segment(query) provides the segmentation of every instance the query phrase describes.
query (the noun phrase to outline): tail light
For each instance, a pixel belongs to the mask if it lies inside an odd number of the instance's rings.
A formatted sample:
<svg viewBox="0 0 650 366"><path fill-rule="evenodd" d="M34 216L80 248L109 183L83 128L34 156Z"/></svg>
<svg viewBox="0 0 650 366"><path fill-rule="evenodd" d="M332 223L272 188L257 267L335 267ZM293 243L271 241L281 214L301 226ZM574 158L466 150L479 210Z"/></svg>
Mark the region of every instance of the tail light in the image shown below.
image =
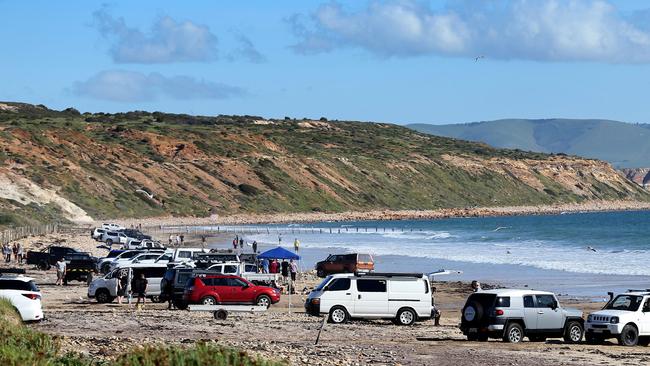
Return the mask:
<svg viewBox="0 0 650 366"><path fill-rule="evenodd" d="M495 311L495 315L498 316L504 315L504 311L502 309L498 309Z"/></svg>
<svg viewBox="0 0 650 366"><path fill-rule="evenodd" d="M37 300L41 298L41 296L37 294L33 294L30 293L26 294L22 294L23 296L28 298L32 300Z"/></svg>

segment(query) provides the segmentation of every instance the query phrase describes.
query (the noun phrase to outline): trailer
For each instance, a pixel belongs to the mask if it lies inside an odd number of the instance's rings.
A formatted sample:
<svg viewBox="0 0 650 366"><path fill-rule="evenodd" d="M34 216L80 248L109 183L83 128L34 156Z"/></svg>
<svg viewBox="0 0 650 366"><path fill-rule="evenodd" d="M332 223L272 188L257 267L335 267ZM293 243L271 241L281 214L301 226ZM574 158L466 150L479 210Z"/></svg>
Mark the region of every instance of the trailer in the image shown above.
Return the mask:
<svg viewBox="0 0 650 366"><path fill-rule="evenodd" d="M202 311L213 312L214 319L221 320L226 320L230 312L235 313L252 313L265 312L268 308L264 306L250 305L189 305L187 309L190 311Z"/></svg>

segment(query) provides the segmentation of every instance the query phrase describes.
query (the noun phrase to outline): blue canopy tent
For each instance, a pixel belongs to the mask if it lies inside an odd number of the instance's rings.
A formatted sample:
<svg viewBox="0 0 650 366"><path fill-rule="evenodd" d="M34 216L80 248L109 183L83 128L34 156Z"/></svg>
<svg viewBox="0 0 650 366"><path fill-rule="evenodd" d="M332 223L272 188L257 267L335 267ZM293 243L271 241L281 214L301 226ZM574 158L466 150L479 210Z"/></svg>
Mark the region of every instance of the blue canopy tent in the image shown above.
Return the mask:
<svg viewBox="0 0 650 366"><path fill-rule="evenodd" d="M258 259L287 259L300 260L300 256L288 250L281 247L279 247L266 251L262 253L257 256Z"/></svg>

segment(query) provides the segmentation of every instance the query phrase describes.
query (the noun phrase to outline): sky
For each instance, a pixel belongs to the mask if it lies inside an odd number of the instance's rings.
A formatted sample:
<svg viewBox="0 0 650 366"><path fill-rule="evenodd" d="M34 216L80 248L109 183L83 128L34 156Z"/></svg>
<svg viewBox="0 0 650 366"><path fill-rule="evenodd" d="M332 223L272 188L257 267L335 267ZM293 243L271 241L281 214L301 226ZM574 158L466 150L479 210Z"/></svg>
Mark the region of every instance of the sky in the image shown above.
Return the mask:
<svg viewBox="0 0 650 366"><path fill-rule="evenodd" d="M0 1L0 100L45 104L54 109L73 107L83 112L117 112L141 110L208 115L228 114L255 115L270 118L321 118L399 123L455 123L510 118L601 118L643 123L650 122L647 94L650 87L650 2L634 0L479 0L417 1L413 0L329 1L111 1Z"/></svg>

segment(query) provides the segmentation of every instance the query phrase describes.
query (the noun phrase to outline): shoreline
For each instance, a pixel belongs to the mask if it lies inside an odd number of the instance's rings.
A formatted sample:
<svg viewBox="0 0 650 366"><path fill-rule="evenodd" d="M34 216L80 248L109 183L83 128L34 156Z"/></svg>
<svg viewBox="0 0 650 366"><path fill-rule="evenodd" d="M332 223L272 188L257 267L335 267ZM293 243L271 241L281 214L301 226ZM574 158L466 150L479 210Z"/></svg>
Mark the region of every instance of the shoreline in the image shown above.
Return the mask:
<svg viewBox="0 0 650 366"><path fill-rule="evenodd" d="M452 218L514 216L533 215L546 215L570 213L596 212L634 211L650 210L650 202L632 201L588 201L590 202L545 205L478 207L464 208L447 208L428 210L389 210L349 211L333 213L317 213L313 212L262 214L243 213L223 216L215 215L207 217L175 217L171 216L146 218L141 219L131 218L104 220L97 220L93 223L99 226L102 222L113 221L128 226L142 225L142 227L223 225L271 224L288 223L364 221L378 220L387 221L412 220L430 220Z"/></svg>

